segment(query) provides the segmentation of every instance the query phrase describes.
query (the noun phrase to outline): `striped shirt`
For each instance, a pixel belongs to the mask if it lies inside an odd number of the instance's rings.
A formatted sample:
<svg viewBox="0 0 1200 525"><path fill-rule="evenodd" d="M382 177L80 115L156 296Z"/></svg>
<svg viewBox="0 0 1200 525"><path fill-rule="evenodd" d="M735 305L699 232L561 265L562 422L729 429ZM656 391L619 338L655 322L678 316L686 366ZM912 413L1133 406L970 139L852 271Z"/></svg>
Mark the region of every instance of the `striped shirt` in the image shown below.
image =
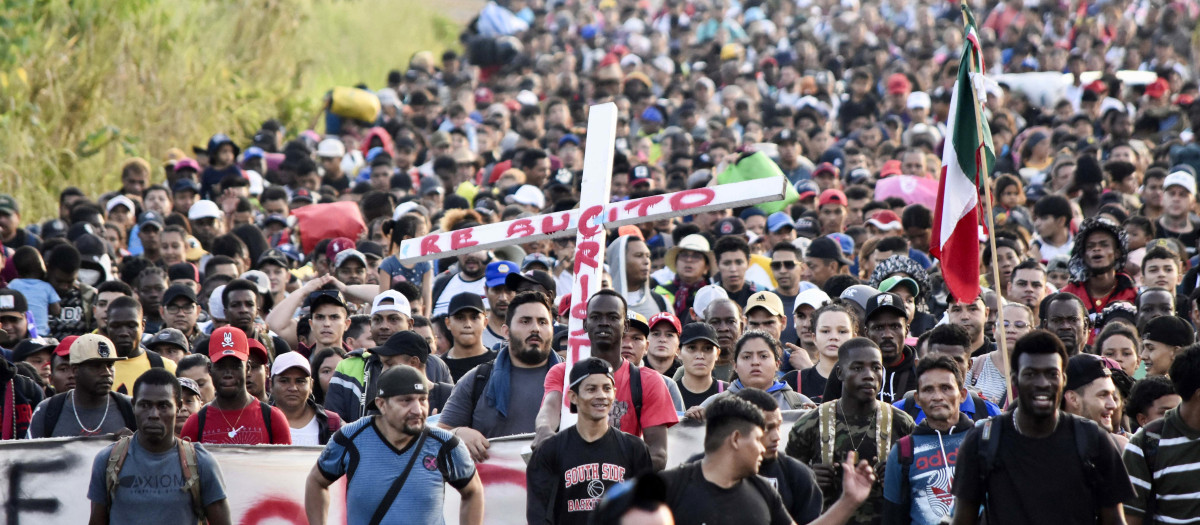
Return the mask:
<svg viewBox="0 0 1200 525"><path fill-rule="evenodd" d="M1177 407L1168 411L1164 417L1145 426L1134 435L1124 450L1123 460L1135 490L1135 497L1125 502L1125 512L1132 516L1144 518L1145 523L1178 524L1200 524L1200 452L1200 430L1190 428L1183 420ZM1145 518L1151 509L1153 516Z"/></svg>

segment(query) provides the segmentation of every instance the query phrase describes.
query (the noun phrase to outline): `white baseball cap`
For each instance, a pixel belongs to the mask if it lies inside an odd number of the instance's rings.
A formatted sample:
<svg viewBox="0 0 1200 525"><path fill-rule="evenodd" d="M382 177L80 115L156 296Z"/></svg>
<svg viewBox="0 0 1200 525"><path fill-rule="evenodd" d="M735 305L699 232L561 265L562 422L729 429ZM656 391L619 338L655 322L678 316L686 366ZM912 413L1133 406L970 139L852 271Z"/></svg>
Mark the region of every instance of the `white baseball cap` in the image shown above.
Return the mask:
<svg viewBox="0 0 1200 525"><path fill-rule="evenodd" d="M208 200L200 200L195 203L189 208L188 215L188 220L197 220L207 218L223 218L224 214L215 202Z"/></svg>
<svg viewBox="0 0 1200 525"><path fill-rule="evenodd" d="M404 295L397 291L393 290L389 290L377 295L372 302L371 315L382 312L394 311L411 318L411 306L409 300ZM380 304L385 301L391 301L386 304Z"/></svg>
<svg viewBox="0 0 1200 525"><path fill-rule="evenodd" d="M545 198L543 192L535 186L526 184L521 187L508 199L513 203L531 206L541 209L545 207Z"/></svg>
<svg viewBox="0 0 1200 525"><path fill-rule="evenodd" d="M724 288L717 284L710 284L699 289L696 294L693 304L693 309L697 315L703 316L708 305L715 300L721 298L728 298L728 293Z"/></svg>
<svg viewBox="0 0 1200 525"><path fill-rule="evenodd" d="M327 138L318 143L317 156L325 158L336 158L341 159L345 154L345 146L341 141L335 138Z"/></svg>
<svg viewBox="0 0 1200 525"><path fill-rule="evenodd" d="M1196 195L1196 181L1195 177L1185 171L1176 171L1167 175L1164 181L1163 187L1165 191L1172 186L1180 186L1189 191L1192 195Z"/></svg>
<svg viewBox="0 0 1200 525"><path fill-rule="evenodd" d="M225 314L222 296L226 285L221 285L214 289L209 298L209 311L211 316L215 319L225 320Z"/></svg>
<svg viewBox="0 0 1200 525"><path fill-rule="evenodd" d="M831 301L831 299L823 290L814 287L800 292L795 299L794 310L798 310L800 306L807 305L817 309Z"/></svg>
<svg viewBox="0 0 1200 525"><path fill-rule="evenodd" d="M291 368L301 368L305 373L311 377L311 366L308 360L297 352L292 351L277 355L271 368L271 375L276 376Z"/></svg>
<svg viewBox="0 0 1200 525"><path fill-rule="evenodd" d="M106 212L110 214L116 206L125 206L133 214L137 209L133 201L124 195L118 195L107 201L106 206Z"/></svg>
<svg viewBox="0 0 1200 525"><path fill-rule="evenodd" d="M907 99L907 107L910 109L914 109L919 108L928 110L931 106L931 98L927 93L920 91L915 91L910 93Z"/></svg>

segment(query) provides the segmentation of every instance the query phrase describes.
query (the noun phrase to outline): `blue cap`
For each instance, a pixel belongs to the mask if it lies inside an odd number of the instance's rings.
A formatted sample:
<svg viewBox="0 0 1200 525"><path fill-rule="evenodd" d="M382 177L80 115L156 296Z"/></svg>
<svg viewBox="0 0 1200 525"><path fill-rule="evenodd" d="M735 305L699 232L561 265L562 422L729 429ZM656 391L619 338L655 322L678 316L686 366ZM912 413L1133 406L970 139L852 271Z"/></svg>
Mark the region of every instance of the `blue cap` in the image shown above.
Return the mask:
<svg viewBox="0 0 1200 525"><path fill-rule="evenodd" d="M522 271L527 271L530 265L537 264L541 264L545 266L548 271L553 270L555 266L555 260L545 255L537 253L533 253L526 256L523 260L521 266Z"/></svg>
<svg viewBox="0 0 1200 525"><path fill-rule="evenodd" d="M853 238L844 233L836 232L826 236L838 242L844 255L848 257L853 254L855 245Z"/></svg>
<svg viewBox="0 0 1200 525"><path fill-rule="evenodd" d="M745 221L754 216L766 216L766 213L759 208L752 206L747 208L746 208L739 214L739 218Z"/></svg>
<svg viewBox="0 0 1200 525"><path fill-rule="evenodd" d="M791 217L785 212L779 211L768 216L767 223L768 231L771 233L775 233L784 227L795 228L795 224Z"/></svg>
<svg viewBox="0 0 1200 525"><path fill-rule="evenodd" d="M518 267L514 262L508 261L497 261L488 264L485 275L486 281L486 286L490 288L504 285L506 278L509 274L518 273Z"/></svg>
<svg viewBox="0 0 1200 525"><path fill-rule="evenodd" d="M256 146L252 146L247 148L243 156L243 161L248 160L255 158L262 158L266 155L262 148Z"/></svg>
<svg viewBox="0 0 1200 525"><path fill-rule="evenodd" d="M181 178L172 185L172 192L175 193L185 191L191 191L198 194L201 190L199 183L189 178Z"/></svg>
<svg viewBox="0 0 1200 525"><path fill-rule="evenodd" d="M644 121L651 122L662 123L664 120L663 113L653 106L649 106L643 111L640 118Z"/></svg>
<svg viewBox="0 0 1200 525"><path fill-rule="evenodd" d="M575 144L576 146L580 146L581 142L578 136L574 134L566 134L559 139L558 144L561 148L564 144L569 142Z"/></svg>
<svg viewBox="0 0 1200 525"><path fill-rule="evenodd" d="M580 36L584 39L590 39L595 37L598 31L596 25L584 25L580 30Z"/></svg>
<svg viewBox="0 0 1200 525"><path fill-rule="evenodd" d="M820 194L821 190L815 181L807 179L796 182L795 189L802 199L812 195L814 197Z"/></svg>

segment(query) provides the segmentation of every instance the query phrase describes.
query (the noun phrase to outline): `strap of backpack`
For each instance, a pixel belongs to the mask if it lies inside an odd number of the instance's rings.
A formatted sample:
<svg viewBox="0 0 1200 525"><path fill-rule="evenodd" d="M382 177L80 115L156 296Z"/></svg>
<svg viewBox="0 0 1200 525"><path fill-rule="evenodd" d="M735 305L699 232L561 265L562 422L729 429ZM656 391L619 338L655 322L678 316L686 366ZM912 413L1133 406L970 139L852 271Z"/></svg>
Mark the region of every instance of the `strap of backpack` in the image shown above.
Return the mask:
<svg viewBox="0 0 1200 525"><path fill-rule="evenodd" d="M43 426L42 437L48 438L52 436L54 430L64 408L66 400L70 396L65 395L57 395L52 397L46 408L46 412L43 416Z"/></svg>
<svg viewBox="0 0 1200 525"><path fill-rule="evenodd" d="M888 404L881 404L879 416L877 423L880 427L878 432L880 437L877 447L877 461L886 461L892 442L892 429L893 413L892 406Z"/></svg>
<svg viewBox="0 0 1200 525"><path fill-rule="evenodd" d="M643 400L643 393L639 367L630 362L629 365L631 396L635 411L639 428L641 428L641 423Z"/></svg>
<svg viewBox="0 0 1200 525"><path fill-rule="evenodd" d="M205 523L205 512L201 496L200 480L197 457L193 443L183 440L177 440L180 465L185 482L182 489L189 494L192 504L193 512L199 523Z"/></svg>
<svg viewBox="0 0 1200 525"><path fill-rule="evenodd" d="M133 409L132 403L124 396L120 395L115 392L110 392L110 396L115 403L124 421L126 427L133 431L137 431L137 424Z"/></svg>
<svg viewBox="0 0 1200 525"><path fill-rule="evenodd" d="M149 350L145 350L145 352L152 368L164 368L164 362L162 357L157 353L153 351Z"/></svg>
<svg viewBox="0 0 1200 525"><path fill-rule="evenodd" d="M411 456L405 468L392 484L374 512L370 521L370 525L380 525L383 521L402 488L414 465L417 458L421 454L425 440L428 434L428 430L423 430L414 445Z"/></svg>
<svg viewBox="0 0 1200 525"><path fill-rule="evenodd" d="M901 493L907 495L910 477L910 468L913 462L914 445L912 436L909 435L902 438L898 441L899 462L902 469L902 475L900 479L902 484L903 489Z"/></svg>
<svg viewBox="0 0 1200 525"><path fill-rule="evenodd" d="M1095 443L1097 438L1095 431L1089 427L1089 420L1077 417L1072 417L1077 451L1081 460L1084 474L1089 484L1093 484L1097 476L1096 472L1095 457L1098 447Z"/></svg>
<svg viewBox="0 0 1200 525"><path fill-rule="evenodd" d="M268 444L274 444L274 440L272 423L271 412L272 407L269 404L260 402L260 406L265 429L268 437Z"/></svg>
<svg viewBox="0 0 1200 525"><path fill-rule="evenodd" d="M197 432L197 442L203 442L204 438L204 431L206 419L206 415L209 405L206 404L198 411L197 416L198 429Z"/></svg>
<svg viewBox="0 0 1200 525"><path fill-rule="evenodd" d="M904 403L904 412L914 419L914 422L920 413L921 409L915 400L915 391L910 391L904 395L903 399Z"/></svg>
<svg viewBox="0 0 1200 525"><path fill-rule="evenodd" d="M823 464L830 465L834 465L834 445L833 441L836 433L834 427L835 423L834 418L835 409L837 401L821 404L818 409L819 421L819 437L821 448L821 460Z"/></svg>
<svg viewBox="0 0 1200 525"><path fill-rule="evenodd" d="M119 474L127 457L133 436L125 436L118 440L111 451L107 461L105 478L107 491L110 504L112 504L116 490L119 485Z"/></svg>
<svg viewBox="0 0 1200 525"><path fill-rule="evenodd" d="M972 393L970 395L975 407L974 420L978 421L990 417L987 408L986 401L976 394Z"/></svg>
<svg viewBox="0 0 1200 525"><path fill-rule="evenodd" d="M483 394L494 368L494 361L490 361L479 366L476 372L472 386L472 393L469 414L471 418L471 424L473 424L473 414Z"/></svg>

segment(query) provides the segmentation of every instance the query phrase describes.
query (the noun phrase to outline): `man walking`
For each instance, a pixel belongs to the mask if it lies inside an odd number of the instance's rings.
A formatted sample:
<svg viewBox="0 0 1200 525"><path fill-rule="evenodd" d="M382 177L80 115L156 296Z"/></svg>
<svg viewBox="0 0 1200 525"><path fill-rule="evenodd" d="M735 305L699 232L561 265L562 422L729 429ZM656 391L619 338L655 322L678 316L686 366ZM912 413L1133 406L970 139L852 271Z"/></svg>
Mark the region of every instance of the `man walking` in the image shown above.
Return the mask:
<svg viewBox="0 0 1200 525"><path fill-rule="evenodd" d="M460 524L483 524L484 502L483 487L465 445L446 430L427 426L429 385L421 372L404 364L385 371L378 380L376 403L381 414L362 418L340 429L321 454L308 477L305 494L305 507L308 524L325 525L330 503L329 486L343 476L347 476L346 499L355 503L347 506L347 524L362 525L385 523L443 524L444 484L449 482L461 495Z"/></svg>
<svg viewBox="0 0 1200 525"><path fill-rule="evenodd" d="M592 357L577 362L571 369L568 396L571 412L580 414L577 424L550 437L534 451L527 470L527 522L531 524L585 524L600 499L613 485L652 470L653 466L647 446L642 440L609 426L609 414L615 399L615 380L611 366L603 360Z"/></svg>
<svg viewBox="0 0 1200 525"><path fill-rule="evenodd" d="M72 390L58 394L43 401L38 405L29 428L29 437L36 438L90 436L115 433L126 428L136 431L135 411L128 397L123 394L112 391L114 372L114 363L126 358L119 357L112 342L103 336L92 334L86 334L76 339L70 346L69 364L72 368L75 386Z"/></svg>

